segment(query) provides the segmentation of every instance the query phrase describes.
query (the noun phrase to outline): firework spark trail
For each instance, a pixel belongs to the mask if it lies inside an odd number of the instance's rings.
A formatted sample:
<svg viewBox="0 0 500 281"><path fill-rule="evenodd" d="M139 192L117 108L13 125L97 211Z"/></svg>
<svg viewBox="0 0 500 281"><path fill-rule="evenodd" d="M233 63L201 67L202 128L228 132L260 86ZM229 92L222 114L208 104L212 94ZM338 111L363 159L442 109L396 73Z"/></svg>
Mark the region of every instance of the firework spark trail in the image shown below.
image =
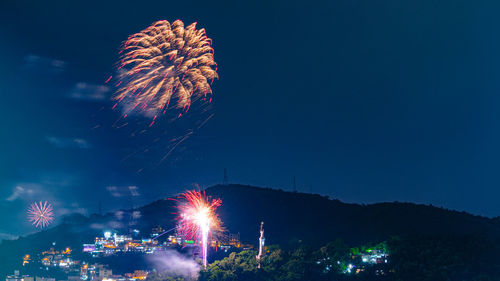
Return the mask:
<svg viewBox="0 0 500 281"><path fill-rule="evenodd" d="M207 263L208 241L209 236L218 234L222 229L220 220L215 212L215 211L223 202L219 199L212 199L206 196L205 192L196 191L187 191L179 196L177 200L179 202L178 209L179 232L184 239L192 240L201 245L203 265L206 269Z"/></svg>
<svg viewBox="0 0 500 281"><path fill-rule="evenodd" d="M115 106L120 103L125 114L135 111L151 117L165 112L169 104L186 112L190 109L191 103L201 98L205 99L212 91L210 86L214 79L218 78L217 65L214 59L214 51L211 46L212 40L206 36L205 29L196 29L196 22L186 27L182 21L177 20L170 24L167 20L162 20L155 23L138 33L131 35L124 43L120 51L121 57L118 68L117 85L118 89L112 99L116 101ZM170 102L173 98L175 103Z"/></svg>
<svg viewBox="0 0 500 281"><path fill-rule="evenodd" d="M193 134L193 131L190 131L185 135L176 143L175 144L163 157L159 162L158 165L159 165L175 150L177 146L181 144L184 141L191 135Z"/></svg>
<svg viewBox="0 0 500 281"><path fill-rule="evenodd" d="M158 163L157 165L160 165L164 160L170 156L170 155L177 147L179 145L191 136L194 132L195 131L190 131L182 137L179 141L175 143L173 147L169 149L169 150L162 158ZM214 115L215 114L212 114L202 122L197 128L197 130L201 129Z"/></svg>
<svg viewBox="0 0 500 281"><path fill-rule="evenodd" d="M197 128L198 130L202 128L214 115L215 114L212 114L202 122Z"/></svg>
<svg viewBox="0 0 500 281"><path fill-rule="evenodd" d="M30 222L37 227L39 227L43 228L47 226L54 221L54 217L52 205L45 201L45 202L40 201L39 203L36 202L32 204L28 210L28 217Z"/></svg>
<svg viewBox="0 0 500 281"><path fill-rule="evenodd" d="M170 232L178 229L178 227L173 227L175 228L170 229L166 231L165 231L157 236L152 239L155 240L156 240L160 237L168 233L170 233Z"/></svg>

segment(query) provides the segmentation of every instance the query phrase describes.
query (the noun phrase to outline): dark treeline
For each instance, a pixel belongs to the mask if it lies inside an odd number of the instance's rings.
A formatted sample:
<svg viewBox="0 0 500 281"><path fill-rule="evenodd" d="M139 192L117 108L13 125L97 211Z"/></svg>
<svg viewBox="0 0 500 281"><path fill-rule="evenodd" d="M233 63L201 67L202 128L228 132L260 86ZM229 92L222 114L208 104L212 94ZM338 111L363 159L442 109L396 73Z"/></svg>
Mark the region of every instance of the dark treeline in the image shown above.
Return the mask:
<svg viewBox="0 0 500 281"><path fill-rule="evenodd" d="M500 280L500 241L479 235L467 236L448 235L446 236L423 236L404 238L394 238L388 241L388 247L391 257L391 265L395 272L396 280L413 281L444 281L448 280L455 281L467 280L474 281L481 281Z"/></svg>
<svg viewBox="0 0 500 281"><path fill-rule="evenodd" d="M199 281L249 281L262 280L291 281L314 280L363 281L367 280L382 281L485 281L500 280L500 247L498 242L483 236L447 236L393 237L384 243L389 254L389 262L365 266L363 271L346 273L346 264L359 262L352 253L365 246L350 248L341 240L337 240L319 248L314 248L304 245L298 245L293 249L285 250L275 246L269 246L265 257L261 263L261 268L257 269L256 251L248 250L237 253L233 252L229 256L211 263L208 269L200 272ZM181 278L168 277L168 274L152 274L147 278L151 281L170 280L185 280Z"/></svg>

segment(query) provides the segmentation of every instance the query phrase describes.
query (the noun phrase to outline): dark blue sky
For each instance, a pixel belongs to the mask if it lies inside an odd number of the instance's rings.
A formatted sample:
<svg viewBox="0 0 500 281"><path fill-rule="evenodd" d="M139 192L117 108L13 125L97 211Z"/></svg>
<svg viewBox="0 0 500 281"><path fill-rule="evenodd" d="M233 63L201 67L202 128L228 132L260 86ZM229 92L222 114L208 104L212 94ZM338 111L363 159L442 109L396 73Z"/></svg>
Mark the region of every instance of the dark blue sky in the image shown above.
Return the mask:
<svg viewBox="0 0 500 281"><path fill-rule="evenodd" d="M33 231L25 217L25 209L33 200L49 200L55 205L58 216L74 211L96 213L99 199L103 201L103 210L137 205L178 192L195 184L204 187L221 181L224 167L228 168L230 181L291 190L294 174L299 190L317 192L349 202L407 201L437 205L488 216L499 216L500 102L500 20L497 14L500 4L493 1L405 1L395 0L267 1L109 1L105 3L84 1L3 1L0 7L0 96L0 124L1 128L0 169L0 233L17 234ZM149 140L127 137L126 131L113 129L109 126L117 117L106 100L112 92L101 85L113 71L119 45L129 34L137 32L159 19L198 22L213 40L220 78L214 85L213 119L184 142L160 166L156 165L166 144L161 141L148 153L139 153L125 161L126 155L148 145ZM174 128L189 124L164 124L165 138L173 137Z"/></svg>

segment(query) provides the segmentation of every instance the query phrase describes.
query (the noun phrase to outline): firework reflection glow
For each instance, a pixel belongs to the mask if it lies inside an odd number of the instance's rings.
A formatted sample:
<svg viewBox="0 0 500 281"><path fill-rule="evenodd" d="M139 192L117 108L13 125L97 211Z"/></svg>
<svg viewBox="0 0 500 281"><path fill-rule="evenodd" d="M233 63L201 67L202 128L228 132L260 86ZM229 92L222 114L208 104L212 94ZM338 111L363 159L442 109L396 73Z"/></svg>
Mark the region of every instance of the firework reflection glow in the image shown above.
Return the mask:
<svg viewBox="0 0 500 281"><path fill-rule="evenodd" d="M191 240L195 240L196 244L200 244L202 255L203 265L206 269L207 263L208 239L221 231L221 223L215 211L223 202L219 199L212 199L206 196L205 192L196 191L187 191L178 197L178 210L179 232L184 239Z"/></svg>

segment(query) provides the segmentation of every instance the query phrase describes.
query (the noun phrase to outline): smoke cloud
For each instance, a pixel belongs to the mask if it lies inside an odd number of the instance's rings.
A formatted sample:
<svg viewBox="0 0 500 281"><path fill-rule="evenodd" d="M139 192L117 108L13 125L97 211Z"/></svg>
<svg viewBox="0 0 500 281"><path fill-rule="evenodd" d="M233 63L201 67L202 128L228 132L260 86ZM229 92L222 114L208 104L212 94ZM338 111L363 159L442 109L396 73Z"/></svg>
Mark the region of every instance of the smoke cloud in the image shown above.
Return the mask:
<svg viewBox="0 0 500 281"><path fill-rule="evenodd" d="M162 276L177 277L181 276L188 280L197 280L200 269L200 265L193 260L174 250L166 250L168 251L154 253L154 255L148 258L149 262L153 263L158 272Z"/></svg>

